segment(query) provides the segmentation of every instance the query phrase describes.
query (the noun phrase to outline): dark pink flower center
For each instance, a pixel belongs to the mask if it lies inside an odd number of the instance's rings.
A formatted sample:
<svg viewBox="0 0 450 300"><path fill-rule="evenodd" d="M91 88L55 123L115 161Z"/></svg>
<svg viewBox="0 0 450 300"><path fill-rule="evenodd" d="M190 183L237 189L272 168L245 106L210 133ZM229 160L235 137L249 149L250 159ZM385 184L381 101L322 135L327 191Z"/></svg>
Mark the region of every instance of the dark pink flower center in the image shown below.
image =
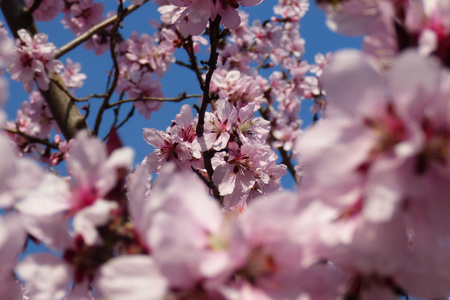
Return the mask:
<svg viewBox="0 0 450 300"><path fill-rule="evenodd" d="M447 128L443 127L434 127L425 117L421 124L422 129L425 137L425 144L421 152L417 155L416 166L416 170L418 174L423 174L431 164L437 167L446 167L450 153L448 145L450 141L450 132Z"/></svg>
<svg viewBox="0 0 450 300"><path fill-rule="evenodd" d="M246 265L239 271L237 273L241 276L247 279L249 282L254 283L260 278L269 277L276 273L279 269L279 268L273 255L267 252L261 247L257 247L253 249L248 258Z"/></svg>

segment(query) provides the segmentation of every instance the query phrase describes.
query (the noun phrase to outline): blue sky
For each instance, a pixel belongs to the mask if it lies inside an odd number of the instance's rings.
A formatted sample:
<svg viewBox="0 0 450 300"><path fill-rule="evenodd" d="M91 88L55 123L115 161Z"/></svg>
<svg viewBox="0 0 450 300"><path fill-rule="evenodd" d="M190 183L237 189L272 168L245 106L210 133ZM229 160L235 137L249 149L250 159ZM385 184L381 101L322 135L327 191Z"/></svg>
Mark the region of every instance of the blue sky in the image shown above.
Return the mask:
<svg viewBox="0 0 450 300"><path fill-rule="evenodd" d="M323 53L349 47L359 48L361 44L361 38L352 38L340 36L330 31L325 24L325 17L322 11L312 1L310 10L301 21L301 35L306 41L305 61L313 62L315 54L319 52ZM120 130L120 135L126 145L133 147L136 152L136 164L140 162L152 149L142 138L142 128L146 127L164 130L179 111L181 103L165 103L160 111L153 113L151 119L147 120L137 114ZM60 58L63 63L69 58L76 62L82 62L82 72L88 75L84 87L76 91L76 95L80 97L90 94L104 92L107 78L107 73L111 66L111 60L108 53L102 56L95 56L92 51L86 51L81 45L79 47ZM166 97L173 97L184 91L193 94L199 94L200 90L192 72L176 65L172 65L169 71L162 80L163 90ZM152 34L153 30L149 24L149 19L159 19L159 14L156 10L157 6L152 3L148 3L125 19L122 31L124 38L133 31ZM39 31L49 34L49 41L60 47L75 37L68 29L64 29L60 22L62 18L62 14L52 22L41 22L37 23ZM10 94L7 106L7 111L9 118L15 118L16 112L22 101L28 98L20 83L10 81ZM273 14L272 6L277 2L273 0L266 0L256 7L246 7L245 10L249 13L251 21L257 18L264 20L269 19ZM105 5L105 14L111 10L115 10L116 0L97 0ZM312 119L306 102L301 114L307 124ZM94 116L101 100L93 100L91 106L91 115ZM108 130L111 120L106 119L103 129ZM285 185L291 188L292 182L286 181ZM198 101L194 99L182 103L193 103ZM181 58L185 57L180 49L177 53L182 54ZM93 116L89 120L93 125ZM128 107L122 113L128 112ZM2 14L0 19L4 22Z"/></svg>

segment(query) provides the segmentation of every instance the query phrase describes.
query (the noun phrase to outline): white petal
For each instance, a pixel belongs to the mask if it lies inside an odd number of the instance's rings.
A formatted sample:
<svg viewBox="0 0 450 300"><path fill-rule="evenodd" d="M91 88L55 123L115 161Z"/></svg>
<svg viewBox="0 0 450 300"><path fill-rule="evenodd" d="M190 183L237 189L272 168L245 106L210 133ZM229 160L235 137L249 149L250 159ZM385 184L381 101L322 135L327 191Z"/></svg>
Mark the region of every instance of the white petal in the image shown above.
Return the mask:
<svg viewBox="0 0 450 300"><path fill-rule="evenodd" d="M125 299L142 300L158 300L162 299L166 292L168 284L166 279L161 275L154 262L149 256L141 255L134 255L132 256L123 256L112 259L101 267L96 285L104 297L111 300L121 300Z"/></svg>
<svg viewBox="0 0 450 300"><path fill-rule="evenodd" d="M373 110L381 104L385 102L385 90L383 81L381 76L371 64L366 56L360 52L355 50L343 50L334 55L329 65L325 67L323 75L323 81L326 92L329 99L329 114L330 118L334 114L341 116L353 117L363 114L373 115Z"/></svg>
<svg viewBox="0 0 450 300"><path fill-rule="evenodd" d="M30 299L42 300L55 299L60 299L64 297L68 285L72 279L70 273L73 272L69 266L60 259L48 253L37 253L39 254L30 255L20 262L15 269L19 277L25 281L26 286L30 293Z"/></svg>
<svg viewBox="0 0 450 300"><path fill-rule="evenodd" d="M393 100L396 105L397 112L403 117L407 119L420 119L424 112L425 107L435 100L436 94L439 85L440 67L437 61L429 57L423 57L416 52L412 50L404 53L396 60L392 67L389 77L391 85Z"/></svg>
<svg viewBox="0 0 450 300"><path fill-rule="evenodd" d="M75 231L82 234L85 241L89 245L93 245L99 242L99 236L96 227L103 225L107 222L109 218L109 214L111 210L117 208L117 202L107 201L102 199L98 199L94 204L85 208L78 213L75 217L73 223Z"/></svg>

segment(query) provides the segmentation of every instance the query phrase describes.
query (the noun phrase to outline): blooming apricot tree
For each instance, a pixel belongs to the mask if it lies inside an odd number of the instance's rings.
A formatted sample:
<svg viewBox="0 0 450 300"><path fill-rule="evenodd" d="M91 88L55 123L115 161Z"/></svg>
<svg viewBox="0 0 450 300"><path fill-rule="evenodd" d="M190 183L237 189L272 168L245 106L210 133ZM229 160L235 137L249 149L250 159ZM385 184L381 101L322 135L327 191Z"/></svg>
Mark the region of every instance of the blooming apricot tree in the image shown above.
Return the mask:
<svg viewBox="0 0 450 300"><path fill-rule="evenodd" d="M450 4L445 0L364 1L358 0L317 0L326 13L328 27L341 34L364 35L363 51L347 50L317 55L314 63L303 60L305 42L300 35L300 21L309 8L308 0L278 0L270 19L253 21L240 7L258 5L262 0L122 0L114 2L115 12L104 14L104 4L90 0L1 0L0 6L10 31L0 27L0 64L4 70L0 79L0 155L0 299L50 300L55 299L218 300L393 299L413 297L436 299L450 295L450 21ZM182 104L166 130L140 128L150 151L136 168L133 149L121 143L122 128L136 112L147 119L156 116L164 102L178 102L197 97L196 104ZM82 66L70 53L81 45L98 55L110 55L111 61L106 88L95 94L76 96L89 74L80 73ZM163 95L161 80L175 63L196 80L198 95L180 91L176 98ZM123 34L123 21L144 6L159 10L160 19L151 21L154 31ZM14 120L8 120L3 109L8 93L7 77L22 83L30 98L22 103ZM62 25L74 34L73 40L58 49L52 42L52 36L38 31L34 21L50 22L63 14ZM304 102L312 101L312 125L303 130L299 110ZM298 191L284 191L279 182L283 176L292 176ZM28 253L29 243L45 244L46 252ZM67 55L65 65L59 59Z"/></svg>

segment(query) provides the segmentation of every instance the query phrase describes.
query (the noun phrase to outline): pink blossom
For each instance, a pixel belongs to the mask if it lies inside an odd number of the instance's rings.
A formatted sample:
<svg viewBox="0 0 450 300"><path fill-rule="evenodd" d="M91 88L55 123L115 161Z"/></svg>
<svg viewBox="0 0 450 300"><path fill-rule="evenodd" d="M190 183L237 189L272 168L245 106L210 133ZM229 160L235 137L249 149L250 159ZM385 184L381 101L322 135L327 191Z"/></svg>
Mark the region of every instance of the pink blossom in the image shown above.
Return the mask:
<svg viewBox="0 0 450 300"><path fill-rule="evenodd" d="M300 140L300 153L304 163L304 177L302 181L302 194L327 203L336 210L323 231L322 241L327 258L345 269L357 270L352 276L372 283L377 287L373 292L382 290L405 282L405 278L419 276L419 269L412 270L415 274L406 275L410 264L418 264L424 267L424 271L429 268L427 251L415 252L430 246L422 244L423 232L435 232L437 239L446 239L449 233L446 225L447 204L442 197L448 193L448 186L442 183L448 180L448 172L444 158L438 154L449 146L448 138L441 134L448 131L448 116L442 107L446 107L449 93L446 83L450 76L434 59L424 58L413 51L406 51L393 64L387 79L389 93L386 93L385 80L365 57L358 53L348 51L337 53L323 75L329 101L327 118L306 132ZM441 274L438 281L447 282L447 275ZM433 283L423 283L423 287L426 291ZM409 223L413 220L428 220L423 223ZM418 69L423 71L419 74L410 71ZM424 297L435 297L439 294L428 295ZM409 257L413 258L415 263L408 261ZM350 155L348 147L353 149Z"/></svg>
<svg viewBox="0 0 450 300"><path fill-rule="evenodd" d="M81 69L81 64L79 63L73 63L71 59L67 58L63 73L61 75L67 87L73 89L77 88L81 88L83 86L83 82L87 77L84 73L79 73Z"/></svg>
<svg viewBox="0 0 450 300"><path fill-rule="evenodd" d="M221 195L225 196L224 203L225 208L230 209L239 209L246 206L246 202L258 196L275 190L278 186L280 178L286 173L286 165L276 165L277 155L267 146L256 143L247 143L240 146L233 142L229 146L229 154L217 153L213 159L214 174L212 179L218 188Z"/></svg>
<svg viewBox="0 0 450 300"><path fill-rule="evenodd" d="M152 129L144 128L144 140L149 144L156 148L152 153L148 154L142 162L142 165L147 167L150 173L159 172L162 166L169 161L175 162L182 169L190 167L190 161L193 157L188 147L182 143L183 144L178 144L171 135L172 134Z"/></svg>
<svg viewBox="0 0 450 300"><path fill-rule="evenodd" d="M156 21L151 21L152 26L160 29L161 25L170 26L174 26L180 33L183 37L187 37L190 35L189 30L187 27L188 19L186 18L179 19L180 16L183 12L184 8L172 5L166 0L162 0L166 3L161 4L157 11L161 14L160 21L161 19L161 24L155 20ZM174 24L174 23L178 18L178 22Z"/></svg>
<svg viewBox="0 0 450 300"><path fill-rule="evenodd" d="M167 291L168 286L166 278L162 276L155 262L151 257L143 255L130 255L117 257L109 261L101 267L95 286L98 288L103 297L114 300L118 300L131 297L136 300L158 300L163 298Z"/></svg>
<svg viewBox="0 0 450 300"><path fill-rule="evenodd" d="M24 227L29 234L35 238L35 240L40 242L50 249L58 251L72 245L73 238L71 235L67 217L62 213L63 211L60 205L57 210L51 206L51 211L50 209L33 212L30 214L22 213ZM37 201L31 203L34 204L34 208L38 207L39 203L42 199L36 198ZM50 198L47 203L54 204ZM65 200L70 199L70 197L66 197ZM62 208L66 209L67 205Z"/></svg>
<svg viewBox="0 0 450 300"><path fill-rule="evenodd" d="M24 83L24 89L29 93L31 93L33 89L33 81L35 81L39 89L46 90L48 89L50 80L48 76L47 72L60 72L64 66L60 62L54 59L57 49L52 43L47 43L47 35L43 33L38 33L32 38L26 30L22 29L18 31L20 39L16 40L16 52L14 58L7 66L7 71L11 74L11 78Z"/></svg>
<svg viewBox="0 0 450 300"><path fill-rule="evenodd" d="M94 204L83 209L78 212L74 218L73 223L74 230L83 237L84 242L88 245L98 245L103 242L100 237L97 228L107 223L111 217L110 212L118 208L118 204L116 202L98 199Z"/></svg>
<svg viewBox="0 0 450 300"><path fill-rule="evenodd" d="M243 72L249 72L250 68L250 64L256 55L248 50L244 52L240 50L242 49L239 45L233 44L226 46L223 50L220 51L219 61L222 66L220 67L228 70L237 69Z"/></svg>
<svg viewBox="0 0 450 300"><path fill-rule="evenodd" d="M14 43L10 36L8 36L8 31L4 28L4 24L0 21L0 63L2 66L8 62L10 61L14 54Z"/></svg>
<svg viewBox="0 0 450 300"><path fill-rule="evenodd" d="M38 253L29 255L18 264L15 270L22 279L26 282L27 294L33 299L59 299L78 300L93 300L92 294L89 290L87 281L75 281L72 285L74 274L74 270L72 266L65 261L48 253Z"/></svg>
<svg viewBox="0 0 450 300"><path fill-rule="evenodd" d="M242 143L257 142L263 143L267 140L270 129L270 122L260 117L255 118L254 115L255 107L256 105L252 103L245 106L239 110L236 125L237 132L240 140Z"/></svg>
<svg viewBox="0 0 450 300"><path fill-rule="evenodd" d="M153 72L159 77L163 77L164 73L168 70L170 64L174 62L175 59L172 53L175 51L175 47L172 41L166 40L159 41L152 37L146 34L142 34L139 38L137 32L133 32L130 37L130 38L121 43L120 48L123 53L123 56L119 58L123 65L123 67L134 69L136 68L132 66L142 67L146 70ZM168 31L166 30L163 37L167 37Z"/></svg>
<svg viewBox="0 0 450 300"><path fill-rule="evenodd" d="M193 158L197 159L201 159L201 147L197 139L196 131L197 123L197 116L194 120L193 116L192 109L190 105L183 105L181 108L180 113L176 115L175 120L174 119L172 125L170 128L170 132L176 142L185 144L184 145L188 148L191 153Z"/></svg>
<svg viewBox="0 0 450 300"><path fill-rule="evenodd" d="M58 14L64 10L64 2L57 0L44 0L40 2L38 9L37 9L33 12L33 16L35 20L40 21L50 21L54 19ZM29 7L34 4L34 0L26 0L25 2L28 7Z"/></svg>
<svg viewBox="0 0 450 300"><path fill-rule="evenodd" d="M4 110L3 109L4 104L9 95L8 87L8 83L5 78L1 77L0 78L0 125L3 125L4 127L6 120L6 114Z"/></svg>
<svg viewBox="0 0 450 300"><path fill-rule="evenodd" d="M224 100L217 101L217 108L216 113L208 113L205 117L205 132L204 137L207 149L212 148L216 150L220 150L225 148L230 138L230 132L233 127L236 123L237 115L235 107L231 105L228 101Z"/></svg>
<svg viewBox="0 0 450 300"><path fill-rule="evenodd" d="M256 104L254 108L256 111L264 100L264 93L263 88L267 83L265 79L260 76L252 76L246 75L237 70L233 70L229 71L224 69L219 69L214 74L211 83L211 89L217 91L221 99L224 99L231 103L239 109L250 103Z"/></svg>
<svg viewBox="0 0 450 300"><path fill-rule="evenodd" d="M16 122L9 121L6 126L12 130L17 130L21 132L37 138L44 139L49 138L52 130L59 131L58 127L52 116L47 104L39 91L32 91L29 96L29 100L22 102L19 110L17 110ZM35 143L31 143L28 139L16 134L9 133L8 135L16 144L18 148L21 151L25 153L31 153L35 152L41 154L44 152L44 146Z"/></svg>
<svg viewBox="0 0 450 300"><path fill-rule="evenodd" d="M22 279L26 281L26 287L31 297L38 299L59 299L66 295L67 288L72 279L70 266L62 261L58 258L48 253L37 253L39 254L28 255L23 261L19 263L15 270Z"/></svg>
<svg viewBox="0 0 450 300"><path fill-rule="evenodd" d="M228 280L235 266L240 263L245 251L238 228L230 227L230 223L223 217L219 207L209 196L204 184L192 173L178 173L171 165L162 171L147 200L131 199L131 210L139 214L139 234L148 246L152 249L151 256L162 275L164 275L174 295L211 295L212 300L224 281ZM135 285L139 292L144 287L144 282ZM185 187L182 191L178 187L181 182ZM142 257L141 259L151 263L151 259ZM136 210L133 205L138 205ZM164 286L160 285L159 290Z"/></svg>
<svg viewBox="0 0 450 300"><path fill-rule="evenodd" d="M287 151L291 150L301 132L300 129L302 122L299 117L299 113L301 105L301 101L300 97L306 96L306 90L310 87L306 87L306 82L308 81L308 77L304 76L308 70L308 66L304 64L299 65L296 63L291 69L293 78L290 82L286 82L283 78L283 74L277 70L270 75L271 96L277 101L277 110L273 112L272 121L272 126L271 130L273 139L272 146L277 148L282 147Z"/></svg>
<svg viewBox="0 0 450 300"><path fill-rule="evenodd" d="M450 19L448 16L450 12L450 7L448 2L440 0L436 1L425 1L421 0L410 3L405 3L405 17L404 24L405 28L408 32L409 36L414 37L417 44L413 45L418 47L420 53L423 55L435 54L447 65L450 58L449 59L448 50L449 48L447 40L450 35Z"/></svg>
<svg viewBox="0 0 450 300"><path fill-rule="evenodd" d="M16 258L20 253L26 240L26 234L22 225L22 220L19 215L15 214L5 216L0 217L0 260L1 264L0 269L0 293L5 299L18 300L22 300L23 298L24 292L19 282L14 275L13 270Z"/></svg>
<svg viewBox="0 0 450 300"><path fill-rule="evenodd" d="M324 67L330 62L332 56L331 52L329 52L324 55L321 53L319 53L314 56L315 64L311 66L310 71L312 73L319 77L322 75Z"/></svg>
<svg viewBox="0 0 450 300"><path fill-rule="evenodd" d="M162 166L170 161L174 162L180 169L188 169L190 168L199 169L203 167L201 157L202 146L198 141L196 133L197 118L193 119L192 108L188 105L183 105L180 112L172 122L172 125L167 128L165 132L152 129L144 129L144 138L148 143L157 148L145 158L142 164L147 166L150 172L159 172Z"/></svg>
<svg viewBox="0 0 450 300"><path fill-rule="evenodd" d="M64 20L62 22L64 26L69 28L73 33L78 34L83 32L89 29L93 26L103 21L103 17L104 5L100 3L95 3L91 0L71 0L67 3L66 7Z"/></svg>
<svg viewBox="0 0 450 300"><path fill-rule="evenodd" d="M266 198L259 198L252 202L240 217L240 222L244 234L247 251L247 256L236 272L236 280L223 289L226 299L293 299L300 297L315 299L336 299L336 286L343 281L333 272L307 262L304 250L305 246L297 242L293 224L297 222L302 205L298 200L297 195L285 192L272 195ZM310 284L309 278L313 282L321 282L317 285Z"/></svg>
<svg viewBox="0 0 450 300"><path fill-rule="evenodd" d="M60 163L68 157L68 152L72 143L73 143L73 139L72 139L68 141L63 140L61 136L57 134L53 137L53 142L57 145L59 152L55 152L51 154L48 158L48 163L49 163L54 166L58 165Z"/></svg>
<svg viewBox="0 0 450 300"><path fill-rule="evenodd" d="M126 181L129 188L128 196L130 215L132 217L134 225L137 231L141 232L145 231L148 225L146 224L151 221L146 217L145 213L145 209L146 204L149 200L151 193L150 189L151 187L150 183L151 175L145 167L139 166L134 172L129 174Z"/></svg>
<svg viewBox="0 0 450 300"><path fill-rule="evenodd" d="M209 19L214 20L218 14L222 17L221 21L228 29L233 29L239 26L240 22L240 18L236 9L241 5L244 6L252 6L257 5L263 1L261 0L223 0L213 1L209 0L205 1L197 0L169 0L170 3L179 7L186 7L175 22L178 22L187 16L188 20L186 26L189 34L194 35L200 35L205 29Z"/></svg>
<svg viewBox="0 0 450 300"><path fill-rule="evenodd" d="M159 80L154 78L154 74L159 77L163 77L169 66L175 59L172 53L176 49L172 41L164 40L158 40L144 33L139 37L137 32L133 32L129 38L120 44L120 48L121 54L119 58L120 72L117 92L128 91L130 98L153 97L161 98L164 96L161 90L161 86ZM158 101L136 101L134 104L140 113L149 118L152 112L160 109L162 102Z"/></svg>
<svg viewBox="0 0 450 300"><path fill-rule="evenodd" d="M2 184L0 190L0 206L4 208L15 208L24 213L30 213L34 215L47 215L64 210L67 206L68 187L62 179L53 174L46 172L32 160L28 158L19 158L14 152L10 143L2 134L0 141L2 152L4 158L0 174Z"/></svg>
<svg viewBox="0 0 450 300"><path fill-rule="evenodd" d="M296 145L297 140L302 133L301 127L301 123L300 119L294 120L287 118L283 118L283 114L279 113L274 116L275 123L272 127L272 135L274 139L272 143L273 147L278 148L282 147L286 151L290 151L294 149L294 145Z"/></svg>
<svg viewBox="0 0 450 300"><path fill-rule="evenodd" d="M70 204L70 195L68 183L61 178L51 173L47 173L35 167L36 171L31 172L31 163L30 161L26 167L25 162L20 161L23 166L15 180L21 182L18 180L30 180L29 187L25 188L25 186L15 194L21 199L15 205L16 209L23 213L35 216L46 216L58 213L67 210ZM29 174L25 175L26 169L27 166L29 169ZM38 178L33 178L32 174ZM38 174L33 174L35 172Z"/></svg>
<svg viewBox="0 0 450 300"><path fill-rule="evenodd" d="M369 1L349 0L351 1L341 1L337 7L333 4L322 4L322 7L327 15L327 24L330 29L337 32L350 35L361 35L367 33L373 26L377 26L382 14L377 2Z"/></svg>
<svg viewBox="0 0 450 300"><path fill-rule="evenodd" d="M139 72L132 72L130 77L137 80L136 85L129 89L128 92L129 96L134 99L149 97L163 98L164 96L161 89L162 88L159 80L153 78L153 75L149 72L144 73L141 78L138 77L142 74ZM135 101L134 105L138 110L139 113L143 115L147 119L151 118L151 113L160 109L162 105L162 101L142 100L144 101ZM137 78L132 77L137 76Z"/></svg>
<svg viewBox="0 0 450 300"><path fill-rule="evenodd" d="M300 28L298 24L292 23L287 23L283 31L283 36L281 42L282 43L281 48L276 51L270 56L275 64L284 61L288 56L292 56L300 60L304 54L305 50L305 41L300 35Z"/></svg>
<svg viewBox="0 0 450 300"><path fill-rule="evenodd" d="M260 54L263 56L268 53L271 53L274 49L278 49L280 48L283 35L283 28L277 24L269 23L263 25L259 20L255 20L252 25L250 29L255 36L255 52Z"/></svg>
<svg viewBox="0 0 450 300"><path fill-rule="evenodd" d="M29 255L17 265L16 271L23 280L30 296L39 299L59 299L66 295L68 299L80 299L93 300L89 285L92 282L98 268L105 260L107 253L98 254L102 249L103 240L99 236L98 228L104 226L109 220L111 216L111 211L117 208L117 203L104 200L98 200L91 206L81 209L75 216L73 222L74 234L70 235L67 217L61 215L49 215L44 218L24 216L24 224L29 233L52 249L59 251L64 250L61 259L49 253L39 253ZM44 275L51 270L52 277Z"/></svg>
<svg viewBox="0 0 450 300"><path fill-rule="evenodd" d="M298 22L305 14L308 11L309 7L309 2L305 0L279 0L279 4L274 6L274 13L278 15L280 15L285 19L287 19L294 22Z"/></svg>

